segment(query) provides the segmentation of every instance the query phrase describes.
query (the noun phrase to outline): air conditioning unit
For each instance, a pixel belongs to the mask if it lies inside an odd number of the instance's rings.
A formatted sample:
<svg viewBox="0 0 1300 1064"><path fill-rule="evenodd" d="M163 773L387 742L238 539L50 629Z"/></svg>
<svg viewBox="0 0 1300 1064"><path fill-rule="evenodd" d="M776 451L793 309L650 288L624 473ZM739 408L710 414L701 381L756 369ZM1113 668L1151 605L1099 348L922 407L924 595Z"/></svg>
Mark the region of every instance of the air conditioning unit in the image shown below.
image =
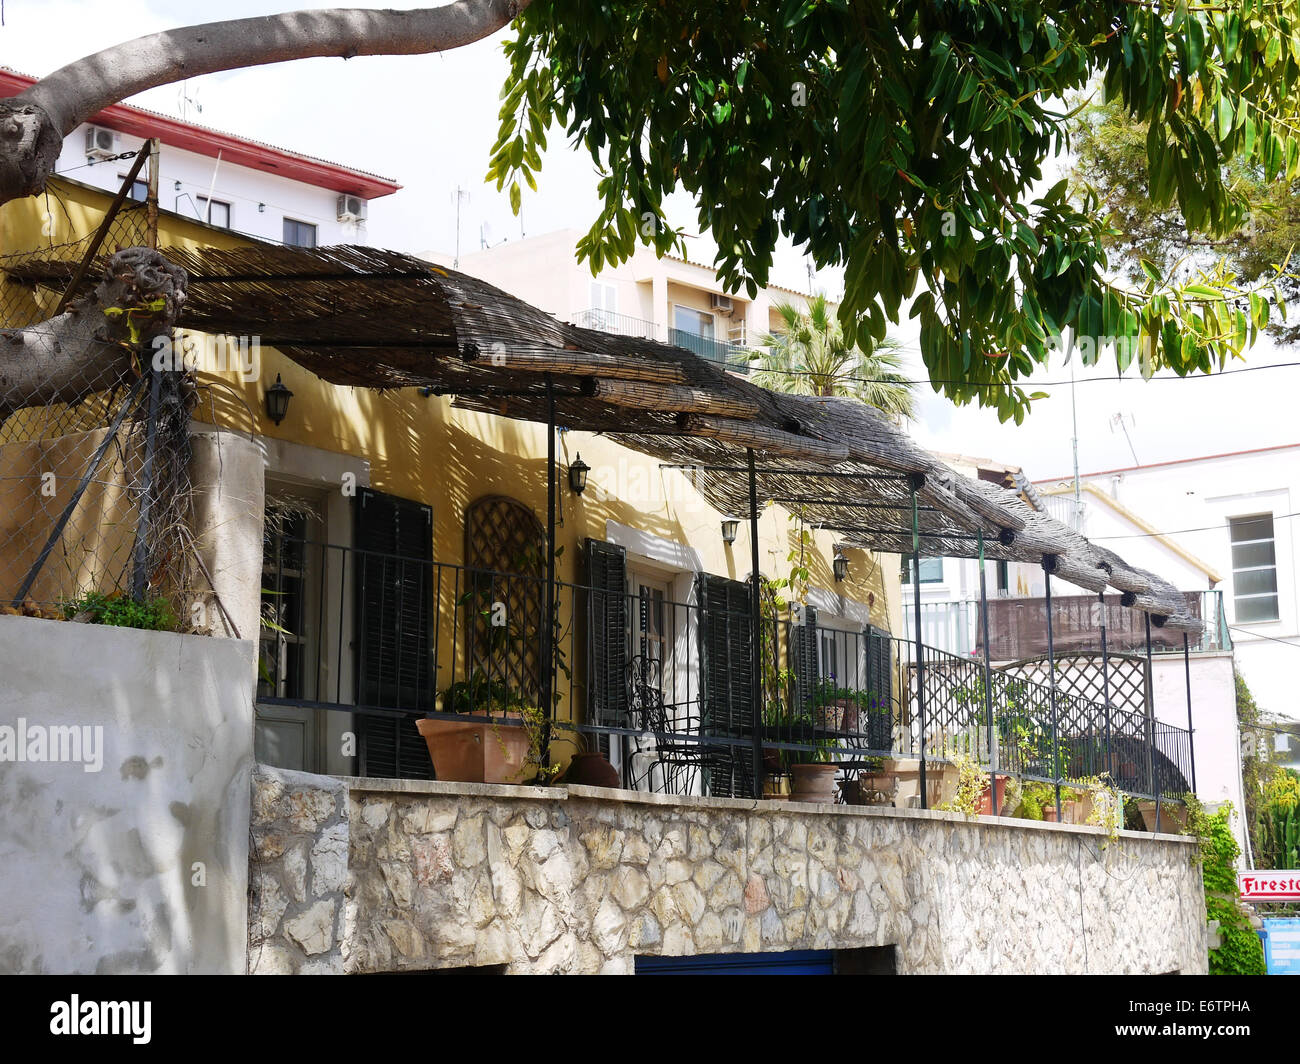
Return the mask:
<svg viewBox="0 0 1300 1064"><path fill-rule="evenodd" d="M366 219L367 201L359 197L346 195L339 195L337 203L337 218L339 222L352 223L361 222Z"/></svg>
<svg viewBox="0 0 1300 1064"><path fill-rule="evenodd" d="M88 159L106 159L117 155L117 134L113 131L99 126L90 126L86 129L85 144L85 153Z"/></svg>
<svg viewBox="0 0 1300 1064"><path fill-rule="evenodd" d="M712 309L727 316L733 313L734 307L732 298L728 296L714 293L710 295L710 305Z"/></svg>

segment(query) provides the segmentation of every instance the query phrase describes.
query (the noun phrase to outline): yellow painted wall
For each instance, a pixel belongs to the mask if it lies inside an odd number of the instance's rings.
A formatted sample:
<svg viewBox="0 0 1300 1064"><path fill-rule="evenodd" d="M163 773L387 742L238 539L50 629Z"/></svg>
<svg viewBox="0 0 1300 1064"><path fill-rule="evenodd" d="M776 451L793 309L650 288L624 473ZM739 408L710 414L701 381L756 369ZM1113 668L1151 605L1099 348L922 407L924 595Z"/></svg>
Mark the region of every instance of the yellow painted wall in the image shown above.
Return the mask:
<svg viewBox="0 0 1300 1064"><path fill-rule="evenodd" d="M434 512L436 562L459 563L463 557L463 516L466 505L483 495L504 494L526 503L544 520L546 507L545 428L536 424L456 409L449 398L424 398L413 388L386 393L329 385L274 350L264 348L260 378L245 384L235 373L200 372L201 384L222 383L204 391L196 419L368 459L373 488L429 504ZM744 524L734 547L725 548L720 534L721 515L699 497L679 472L661 471L655 461L589 433L571 432L563 435L559 453L565 468L578 451L592 468L591 483L608 489L604 499L593 487L579 500L561 483L560 579L582 582L577 566L583 538L606 539L606 521L612 520L695 548L711 573L742 579L749 572L749 546ZM55 211L54 232L42 237L43 201L15 201L0 209L0 239L6 249L28 249L90 233L109 201L103 192L56 180L51 188L67 209ZM849 580L836 586L830 569L833 535L818 531L811 561L813 584L865 604L873 596L872 621L898 632L898 606L885 589L897 587L898 559L852 550ZM760 557L767 576L787 576L795 527L785 511L773 505L763 514ZM245 239L164 213L160 244L238 246ZM279 373L294 395L288 417L277 427L264 416L263 392ZM688 291L671 286L673 298L684 298ZM697 293L706 310L708 294Z"/></svg>

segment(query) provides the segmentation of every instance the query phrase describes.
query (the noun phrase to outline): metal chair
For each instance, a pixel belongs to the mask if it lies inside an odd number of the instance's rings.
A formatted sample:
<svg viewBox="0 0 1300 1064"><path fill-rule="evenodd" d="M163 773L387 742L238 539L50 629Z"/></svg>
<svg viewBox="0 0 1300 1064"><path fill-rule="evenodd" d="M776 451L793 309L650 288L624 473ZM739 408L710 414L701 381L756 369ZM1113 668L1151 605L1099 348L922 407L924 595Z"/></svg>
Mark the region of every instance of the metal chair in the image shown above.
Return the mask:
<svg viewBox="0 0 1300 1064"><path fill-rule="evenodd" d="M625 783L628 788L675 794L689 794L703 771L730 762L726 754L696 741L683 740L677 737L691 734L691 718L671 714L663 696L661 661L648 655L637 655L628 662L629 712L632 727L641 729L642 735L631 738L624 762Z"/></svg>

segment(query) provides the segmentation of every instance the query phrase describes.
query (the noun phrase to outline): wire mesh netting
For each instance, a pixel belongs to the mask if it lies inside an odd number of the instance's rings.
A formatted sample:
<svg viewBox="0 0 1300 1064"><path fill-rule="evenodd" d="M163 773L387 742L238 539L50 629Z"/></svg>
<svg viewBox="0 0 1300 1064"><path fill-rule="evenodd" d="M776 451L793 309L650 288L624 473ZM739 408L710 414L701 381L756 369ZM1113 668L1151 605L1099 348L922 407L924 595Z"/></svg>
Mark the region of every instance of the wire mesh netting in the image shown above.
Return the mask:
<svg viewBox="0 0 1300 1064"><path fill-rule="evenodd" d="M69 303L92 297L111 257L121 249L151 245L148 204L128 200L98 223L87 223L76 239L0 254L0 329L25 331L26 343L12 332L7 340L5 393L0 397L0 610L63 619L90 596L167 602L176 616L184 620L193 578L188 525L186 383L182 374L153 371L145 344L121 344L121 355L92 357L90 344L67 344L53 322Z"/></svg>

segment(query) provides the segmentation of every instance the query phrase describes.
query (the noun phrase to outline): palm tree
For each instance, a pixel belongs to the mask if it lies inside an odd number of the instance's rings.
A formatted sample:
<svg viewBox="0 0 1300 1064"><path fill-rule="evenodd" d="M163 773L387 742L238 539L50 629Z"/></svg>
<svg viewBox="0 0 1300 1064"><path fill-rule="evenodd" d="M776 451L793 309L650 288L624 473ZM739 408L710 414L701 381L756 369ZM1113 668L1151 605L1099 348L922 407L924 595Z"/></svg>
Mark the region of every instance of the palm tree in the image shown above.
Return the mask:
<svg viewBox="0 0 1300 1064"><path fill-rule="evenodd" d="M845 341L840 323L823 294L810 298L806 312L788 302L775 305L785 327L781 333L764 335L760 341L764 349L751 352L742 357L753 367L751 380L770 390L802 395L854 397L897 420L914 418L916 409L915 384L900 372L903 368L900 342L888 337L866 350Z"/></svg>

